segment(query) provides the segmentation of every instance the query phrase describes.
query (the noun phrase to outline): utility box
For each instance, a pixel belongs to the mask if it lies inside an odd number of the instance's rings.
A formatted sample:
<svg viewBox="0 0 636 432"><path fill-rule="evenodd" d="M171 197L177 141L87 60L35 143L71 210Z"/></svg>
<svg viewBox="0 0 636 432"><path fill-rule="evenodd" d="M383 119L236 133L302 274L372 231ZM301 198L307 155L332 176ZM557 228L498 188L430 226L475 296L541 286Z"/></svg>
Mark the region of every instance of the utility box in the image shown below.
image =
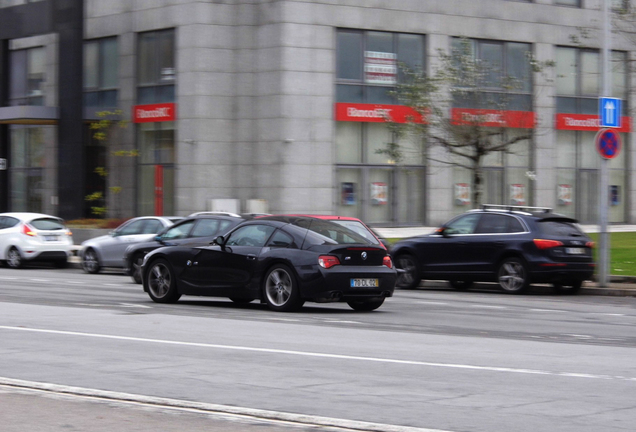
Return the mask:
<svg viewBox="0 0 636 432"><path fill-rule="evenodd" d="M246 201L246 213L256 213L265 214L269 213L267 200L261 199L250 199Z"/></svg>
<svg viewBox="0 0 636 432"><path fill-rule="evenodd" d="M236 199L213 199L209 200L208 211L222 212L233 213L237 214L240 213L240 200Z"/></svg>

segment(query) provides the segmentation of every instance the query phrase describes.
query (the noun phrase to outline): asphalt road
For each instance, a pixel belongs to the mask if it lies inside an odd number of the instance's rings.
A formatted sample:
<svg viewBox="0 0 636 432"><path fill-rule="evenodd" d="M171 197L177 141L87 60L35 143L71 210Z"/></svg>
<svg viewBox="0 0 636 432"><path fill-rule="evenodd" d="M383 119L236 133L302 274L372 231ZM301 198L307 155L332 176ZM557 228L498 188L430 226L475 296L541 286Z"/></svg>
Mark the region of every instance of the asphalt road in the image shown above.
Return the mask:
<svg viewBox="0 0 636 432"><path fill-rule="evenodd" d="M35 430L89 430L84 425L93 424L92 430L247 430L322 429L325 424L352 430L404 431L414 428L454 431L632 431L636 416L636 330L636 297L558 296L543 288L524 296L505 295L487 284L469 292L455 292L438 283L427 283L422 290L399 291L378 310L367 314L353 311L345 304L306 304L301 312L290 314L273 313L261 304L235 305L228 300L185 297L175 305L156 305L127 277L116 273L88 275L74 269L60 270L41 268L14 270L0 269L0 407L0 423L2 431ZM77 411L73 419L61 421L62 416ZM101 429L104 418L115 423ZM25 413L43 412L44 419ZM229 413L237 417L225 418L219 413ZM50 427L55 420L61 429Z"/></svg>

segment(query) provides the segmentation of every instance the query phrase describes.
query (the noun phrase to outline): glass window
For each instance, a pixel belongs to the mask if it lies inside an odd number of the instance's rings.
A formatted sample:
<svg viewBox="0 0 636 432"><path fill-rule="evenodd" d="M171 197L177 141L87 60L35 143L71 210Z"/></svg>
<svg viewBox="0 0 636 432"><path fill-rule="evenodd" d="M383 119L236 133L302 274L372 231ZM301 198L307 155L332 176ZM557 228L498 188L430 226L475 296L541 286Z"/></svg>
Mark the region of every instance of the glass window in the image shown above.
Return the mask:
<svg viewBox="0 0 636 432"><path fill-rule="evenodd" d="M497 43L484 42L480 44L480 59L486 64L486 76L484 84L489 88L499 88L503 82L501 80L502 76L502 58L503 54L502 50L503 46Z"/></svg>
<svg viewBox="0 0 636 432"><path fill-rule="evenodd" d="M137 74L138 93L137 98L139 103L151 103L174 102L175 98L174 86L176 77L175 60L174 29L140 33L138 39Z"/></svg>
<svg viewBox="0 0 636 432"><path fill-rule="evenodd" d="M495 234L506 233L510 231L508 229L510 216L508 216L497 214L484 214L480 219L475 231L476 234Z"/></svg>
<svg viewBox="0 0 636 432"><path fill-rule="evenodd" d="M612 51L612 58L611 66L612 76L612 96L620 98L626 101L628 97L628 86L627 82L628 77L627 70L627 57L625 52Z"/></svg>
<svg viewBox="0 0 636 432"><path fill-rule="evenodd" d="M362 123L354 122L337 122L336 127L336 161L339 163L362 163Z"/></svg>
<svg viewBox="0 0 636 432"><path fill-rule="evenodd" d="M337 37L336 72L337 83L336 92L336 102L396 104L396 100L388 93L393 90L399 75L398 64L402 63L413 69L424 70L424 36L413 34L370 31L338 30Z"/></svg>
<svg viewBox="0 0 636 432"><path fill-rule="evenodd" d="M28 49L11 51L10 56L10 101L11 105L43 105L44 101L43 85L45 78L45 51L43 47L37 47Z"/></svg>
<svg viewBox="0 0 636 432"><path fill-rule="evenodd" d="M581 54L581 95L598 96L599 94L600 73L599 54L598 52L584 51Z"/></svg>
<svg viewBox="0 0 636 432"><path fill-rule="evenodd" d="M163 225L159 220L153 219L151 220L146 220L146 222L143 229L143 234L155 234L159 232L163 229Z"/></svg>
<svg viewBox="0 0 636 432"><path fill-rule="evenodd" d="M580 6L580 0L555 0L555 3L558 5L573 6L577 7Z"/></svg>
<svg viewBox="0 0 636 432"><path fill-rule="evenodd" d="M45 138L47 129L50 133L51 126L38 127L32 126L10 125L10 137L11 158L10 165L11 187L11 210L16 211L26 211L42 213L44 202L44 172L46 143Z"/></svg>
<svg viewBox="0 0 636 432"><path fill-rule="evenodd" d="M195 222L196 221L187 221L172 227L165 232L162 236L162 239L166 240L179 239L187 238L190 231Z"/></svg>
<svg viewBox="0 0 636 432"><path fill-rule="evenodd" d="M530 45L523 43L507 43L506 50L507 50L506 63L507 75L514 80L514 87L519 86L519 91L530 92L531 90L532 75L530 63L528 59L531 53Z"/></svg>
<svg viewBox="0 0 636 432"><path fill-rule="evenodd" d="M263 225L250 225L242 227L231 233L226 243L227 246L240 246L263 247L275 229L274 227Z"/></svg>
<svg viewBox="0 0 636 432"><path fill-rule="evenodd" d="M88 107L107 108L112 108L117 106L118 91L118 72L119 60L117 38L106 38L104 39L94 40L85 42L84 47L84 105Z"/></svg>
<svg viewBox="0 0 636 432"><path fill-rule="evenodd" d="M57 219L49 218L42 218L38 219L30 220L29 224L35 228L39 230L60 230L65 229L65 227L61 220Z"/></svg>
<svg viewBox="0 0 636 432"><path fill-rule="evenodd" d="M459 217L453 220L446 225L445 234L474 234L476 227L481 215L479 214L468 214Z"/></svg>
<svg viewBox="0 0 636 432"><path fill-rule="evenodd" d="M192 232L191 237L199 237L214 236L218 232L219 224L219 220L215 219L202 219L198 221L198 222Z"/></svg>
<svg viewBox="0 0 636 432"><path fill-rule="evenodd" d="M287 234L279 230L272 236L270 241L268 242L267 246L272 247L279 247L284 248L292 246L293 242L293 238Z"/></svg>
<svg viewBox="0 0 636 432"><path fill-rule="evenodd" d="M139 234L142 233L142 229L145 222L145 220L137 220L129 223L124 226L120 229L115 232L118 236Z"/></svg>

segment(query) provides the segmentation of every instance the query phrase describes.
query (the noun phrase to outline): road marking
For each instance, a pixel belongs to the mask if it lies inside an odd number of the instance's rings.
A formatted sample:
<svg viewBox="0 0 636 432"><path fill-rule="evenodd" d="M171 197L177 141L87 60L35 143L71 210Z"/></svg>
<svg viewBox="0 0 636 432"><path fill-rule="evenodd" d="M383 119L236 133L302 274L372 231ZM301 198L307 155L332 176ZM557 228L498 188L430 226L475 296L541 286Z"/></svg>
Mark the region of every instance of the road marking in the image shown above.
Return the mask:
<svg viewBox="0 0 636 432"><path fill-rule="evenodd" d="M19 278L15 277L10 277L0 276L0 279L5 280L15 280Z"/></svg>
<svg viewBox="0 0 636 432"><path fill-rule="evenodd" d="M228 419L245 420L257 420L269 423L303 427L325 427L334 430L348 431L389 432L452 432L443 430L364 422L351 420L282 412L224 405L189 401L94 389L28 381L0 377L0 386L21 390L26 390L86 399L99 400L139 406L173 410L210 415L217 415Z"/></svg>
<svg viewBox="0 0 636 432"><path fill-rule="evenodd" d="M50 282L50 281L45 279L41 279L31 278L33 279L28 279L29 281L38 282Z"/></svg>
<svg viewBox="0 0 636 432"><path fill-rule="evenodd" d="M530 369L462 364L427 362L423 361L394 359L314 352L240 346L166 340L112 335L32 328L8 326L0 326L4 330L86 337L126 341L207 348L227 350L289 355L294 356L350 360L379 363L445 368L508 373L554 376L588 378L610 380L624 380L636 382L636 378L629 378L617 376L596 374L580 374L568 372L564 372ZM571 336L588 337L584 335L569 335Z"/></svg>
<svg viewBox="0 0 636 432"><path fill-rule="evenodd" d="M447 305L450 303L443 302L425 301L419 301L416 303L420 304L437 305Z"/></svg>
<svg viewBox="0 0 636 432"><path fill-rule="evenodd" d="M151 308L153 307L149 306L138 304L120 303L121 306L126 307L136 308L140 308L153 309Z"/></svg>
<svg viewBox="0 0 636 432"><path fill-rule="evenodd" d="M536 309L529 309L530 311L537 312L549 312L562 313L566 313L569 311L562 310L544 309L538 309L534 308Z"/></svg>
<svg viewBox="0 0 636 432"><path fill-rule="evenodd" d="M470 307L475 308L494 309L506 309L508 308L503 306L487 305L470 305Z"/></svg>

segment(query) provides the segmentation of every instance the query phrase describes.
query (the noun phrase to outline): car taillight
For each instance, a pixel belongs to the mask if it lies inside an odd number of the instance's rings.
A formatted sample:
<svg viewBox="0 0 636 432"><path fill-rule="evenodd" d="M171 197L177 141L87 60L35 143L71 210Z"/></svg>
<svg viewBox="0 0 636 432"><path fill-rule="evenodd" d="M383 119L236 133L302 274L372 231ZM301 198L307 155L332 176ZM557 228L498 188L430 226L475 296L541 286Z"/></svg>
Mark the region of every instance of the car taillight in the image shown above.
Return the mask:
<svg viewBox="0 0 636 432"><path fill-rule="evenodd" d="M559 241L553 240L538 239L534 239L533 241L537 248L541 250L547 249L560 246L563 246L563 243Z"/></svg>
<svg viewBox="0 0 636 432"><path fill-rule="evenodd" d="M586 243L586 246L590 248L594 248L595 246L595 242L591 241L590 241Z"/></svg>
<svg viewBox="0 0 636 432"><path fill-rule="evenodd" d="M25 223L23 226L23 228L22 232L24 235L31 236L37 236L37 234L33 229L32 227Z"/></svg>
<svg viewBox="0 0 636 432"><path fill-rule="evenodd" d="M392 269L393 267L392 261L390 256L385 256L383 259L383 265L388 267Z"/></svg>
<svg viewBox="0 0 636 432"><path fill-rule="evenodd" d="M327 269L340 264L340 262L338 258L334 256L326 255L320 255L318 261L319 265L324 268Z"/></svg>

